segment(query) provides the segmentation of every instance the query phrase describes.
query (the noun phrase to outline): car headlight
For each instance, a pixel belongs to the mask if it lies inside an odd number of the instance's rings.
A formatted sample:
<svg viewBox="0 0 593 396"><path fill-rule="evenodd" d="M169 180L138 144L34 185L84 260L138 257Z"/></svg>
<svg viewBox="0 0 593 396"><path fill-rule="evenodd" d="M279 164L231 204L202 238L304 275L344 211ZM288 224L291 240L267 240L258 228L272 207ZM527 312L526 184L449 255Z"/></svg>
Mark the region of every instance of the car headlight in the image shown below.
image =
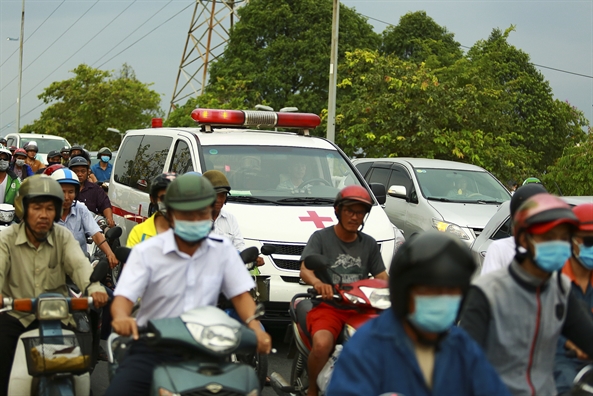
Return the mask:
<svg viewBox="0 0 593 396"><path fill-rule="evenodd" d="M38 301L37 312L37 319L42 321L45 320L60 320L67 319L69 315L69 309L67 300L64 298L43 298Z"/></svg>
<svg viewBox="0 0 593 396"><path fill-rule="evenodd" d="M239 344L239 339L237 335L238 329L223 325L216 325L207 327L194 323L185 323L188 330L196 342L197 342L209 349L216 352L224 352L233 350Z"/></svg>
<svg viewBox="0 0 593 396"><path fill-rule="evenodd" d="M457 225L447 222L432 218L432 223L434 228L441 232L445 232L450 233L455 236L463 240L470 240L469 236L464 232L462 228Z"/></svg>
<svg viewBox="0 0 593 396"><path fill-rule="evenodd" d="M370 301L372 307L383 310L388 309L391 305L389 290L388 288L378 288L364 287L360 287L360 289Z"/></svg>

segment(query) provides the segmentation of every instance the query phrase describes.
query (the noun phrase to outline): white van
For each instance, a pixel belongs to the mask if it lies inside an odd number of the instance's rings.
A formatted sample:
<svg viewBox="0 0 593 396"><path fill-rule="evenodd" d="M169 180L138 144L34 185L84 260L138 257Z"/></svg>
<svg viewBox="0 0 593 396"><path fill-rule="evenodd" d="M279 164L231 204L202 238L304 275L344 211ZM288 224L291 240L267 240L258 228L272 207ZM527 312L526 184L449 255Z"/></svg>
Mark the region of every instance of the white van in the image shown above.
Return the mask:
<svg viewBox="0 0 593 396"><path fill-rule="evenodd" d="M149 204L150 179L163 172L176 172L180 174L192 171L220 170L227 176L232 189L225 208L236 216L247 246L274 245L277 253L264 258L266 264L259 269L269 282L269 303L287 303L295 293L303 292L307 288L299 281L300 254L313 231L338 223L333 208L334 197L342 187L354 184L370 188L342 151L329 140L308 135L308 129L319 125L319 117L312 114L195 109L192 118L200 121L201 128L159 128L127 131L115 159L109 190L115 221L123 230L122 240L125 241L132 227L146 218ZM396 229L390 222L380 204L385 201L385 188L380 185L373 185L376 201L364 225L364 232L372 236L379 242L384 263L389 266L396 249ZM296 162L306 167L302 185L291 189L285 187L290 176L291 168ZM297 133L244 129L250 123L267 126L300 128Z"/></svg>

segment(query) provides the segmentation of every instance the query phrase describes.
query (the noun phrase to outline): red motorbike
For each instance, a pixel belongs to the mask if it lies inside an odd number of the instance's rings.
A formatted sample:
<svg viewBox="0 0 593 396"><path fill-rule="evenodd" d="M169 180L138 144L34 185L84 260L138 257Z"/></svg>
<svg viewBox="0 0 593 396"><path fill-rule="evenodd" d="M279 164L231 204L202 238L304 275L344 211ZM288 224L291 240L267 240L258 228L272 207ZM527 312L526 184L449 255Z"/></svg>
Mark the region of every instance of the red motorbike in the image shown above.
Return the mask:
<svg viewBox="0 0 593 396"><path fill-rule="evenodd" d="M390 308L390 302L388 285L387 281L376 279L366 279L347 284L342 284L340 275L332 270L330 261L324 256L320 255L311 255L304 260L306 268L313 270L318 278L326 283L333 285L335 291L334 301L348 308L357 310L361 315L355 315L345 325L337 341L337 345L342 345L367 321L378 316L384 310ZM307 369L307 362L312 342L312 338L307 329L306 320L307 314L313 307L315 302L323 300L314 288L309 288L307 292L298 294L293 297L289 306L289 310L292 321L293 337L297 350L292 365L290 382L286 381L280 374L275 372L270 375L271 384L277 395L284 396L306 395L309 384ZM334 273L340 281L336 286L332 280L330 272Z"/></svg>

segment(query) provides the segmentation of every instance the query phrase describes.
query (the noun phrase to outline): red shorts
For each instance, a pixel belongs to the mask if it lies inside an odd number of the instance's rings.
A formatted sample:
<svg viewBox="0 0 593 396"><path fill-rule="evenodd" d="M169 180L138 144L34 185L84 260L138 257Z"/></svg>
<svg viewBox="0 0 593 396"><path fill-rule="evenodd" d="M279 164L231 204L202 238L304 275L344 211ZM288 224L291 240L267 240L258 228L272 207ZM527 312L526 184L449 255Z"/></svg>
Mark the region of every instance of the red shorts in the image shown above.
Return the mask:
<svg viewBox="0 0 593 396"><path fill-rule="evenodd" d="M325 303L321 303L309 311L307 315L307 328L312 337L318 330L326 330L332 333L336 342L344 326L348 319L355 315L360 315L356 310L346 310L335 308Z"/></svg>

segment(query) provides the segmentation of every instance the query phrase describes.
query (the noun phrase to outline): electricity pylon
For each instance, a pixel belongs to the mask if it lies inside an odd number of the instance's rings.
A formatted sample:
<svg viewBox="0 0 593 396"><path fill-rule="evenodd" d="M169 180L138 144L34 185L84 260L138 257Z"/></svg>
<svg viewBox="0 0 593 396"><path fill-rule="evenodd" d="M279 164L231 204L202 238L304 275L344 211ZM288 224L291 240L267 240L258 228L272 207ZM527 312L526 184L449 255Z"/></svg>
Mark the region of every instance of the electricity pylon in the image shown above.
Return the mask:
<svg viewBox="0 0 593 396"><path fill-rule="evenodd" d="M237 8L246 4L250 0L196 0L191 23L176 79L173 93L169 109L169 113L181 102L185 102L188 98L202 94L207 83L208 64L222 54L229 38L229 33L233 25L238 19Z"/></svg>

